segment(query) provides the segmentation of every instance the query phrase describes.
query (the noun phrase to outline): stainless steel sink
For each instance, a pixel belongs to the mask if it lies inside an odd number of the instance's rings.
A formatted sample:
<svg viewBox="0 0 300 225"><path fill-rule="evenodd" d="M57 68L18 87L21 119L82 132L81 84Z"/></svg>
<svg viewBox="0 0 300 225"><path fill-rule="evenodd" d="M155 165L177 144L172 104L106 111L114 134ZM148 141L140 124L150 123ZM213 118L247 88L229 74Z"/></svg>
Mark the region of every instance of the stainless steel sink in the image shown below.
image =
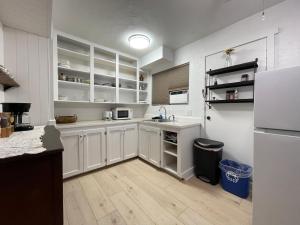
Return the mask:
<svg viewBox="0 0 300 225"><path fill-rule="evenodd" d="M150 119L152 120L147 120L145 121L152 122L156 122L160 123L167 122L173 122L173 120L167 119Z"/></svg>

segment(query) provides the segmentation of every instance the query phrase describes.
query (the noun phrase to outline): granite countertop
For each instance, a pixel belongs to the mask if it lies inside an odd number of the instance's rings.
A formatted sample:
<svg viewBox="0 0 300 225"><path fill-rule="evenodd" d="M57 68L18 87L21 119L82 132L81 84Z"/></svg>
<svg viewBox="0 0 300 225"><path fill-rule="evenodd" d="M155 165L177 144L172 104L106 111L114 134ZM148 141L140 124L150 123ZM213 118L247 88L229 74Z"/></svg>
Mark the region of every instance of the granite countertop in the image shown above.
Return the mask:
<svg viewBox="0 0 300 225"><path fill-rule="evenodd" d="M0 138L0 161L9 158L13 158L17 156L28 155L33 155L45 152L57 151L58 150L62 151L63 147L60 138L60 134L58 130L53 126L35 126L34 130L18 132L14 132L10 137L6 138Z"/></svg>
<svg viewBox="0 0 300 225"><path fill-rule="evenodd" d="M101 126L120 125L124 124L141 123L154 126L161 127L167 127L181 129L201 125L201 123L200 122L196 122L188 121L190 122L184 121L164 122L161 123L157 122L153 122L148 118L133 118L135 119L125 120L115 120L107 121L103 120L89 121L79 121L75 123L67 124L57 124L56 127L58 129L66 129L77 128L86 127Z"/></svg>

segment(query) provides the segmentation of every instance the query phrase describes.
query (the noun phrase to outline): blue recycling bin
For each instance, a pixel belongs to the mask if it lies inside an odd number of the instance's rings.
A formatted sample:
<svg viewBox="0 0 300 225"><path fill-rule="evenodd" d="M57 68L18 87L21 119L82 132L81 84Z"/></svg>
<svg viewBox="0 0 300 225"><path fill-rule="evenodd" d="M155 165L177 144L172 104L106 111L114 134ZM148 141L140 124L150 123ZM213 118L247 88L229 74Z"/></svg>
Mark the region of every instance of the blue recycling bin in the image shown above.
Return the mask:
<svg viewBox="0 0 300 225"><path fill-rule="evenodd" d="M249 195L249 181L252 174L252 167L248 165L240 163L230 160L225 159L220 161L219 166L221 170L221 185L223 189L229 192L242 198L247 198Z"/></svg>

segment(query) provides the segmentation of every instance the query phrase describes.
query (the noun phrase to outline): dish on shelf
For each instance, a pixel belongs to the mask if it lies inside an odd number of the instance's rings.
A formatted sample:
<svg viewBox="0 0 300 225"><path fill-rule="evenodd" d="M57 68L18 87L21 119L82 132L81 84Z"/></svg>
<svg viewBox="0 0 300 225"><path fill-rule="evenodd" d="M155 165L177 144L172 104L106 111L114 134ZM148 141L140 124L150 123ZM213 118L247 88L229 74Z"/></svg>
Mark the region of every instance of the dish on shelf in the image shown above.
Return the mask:
<svg viewBox="0 0 300 225"><path fill-rule="evenodd" d="M66 96L59 96L58 99L62 101L67 101L68 99L68 97Z"/></svg>
<svg viewBox="0 0 300 225"><path fill-rule="evenodd" d="M70 61L69 60L61 59L60 60L58 63L58 66L61 67L63 67L69 69L71 68L70 63Z"/></svg>
<svg viewBox="0 0 300 225"><path fill-rule="evenodd" d="M100 98L96 98L95 97L94 102L105 102L107 100Z"/></svg>

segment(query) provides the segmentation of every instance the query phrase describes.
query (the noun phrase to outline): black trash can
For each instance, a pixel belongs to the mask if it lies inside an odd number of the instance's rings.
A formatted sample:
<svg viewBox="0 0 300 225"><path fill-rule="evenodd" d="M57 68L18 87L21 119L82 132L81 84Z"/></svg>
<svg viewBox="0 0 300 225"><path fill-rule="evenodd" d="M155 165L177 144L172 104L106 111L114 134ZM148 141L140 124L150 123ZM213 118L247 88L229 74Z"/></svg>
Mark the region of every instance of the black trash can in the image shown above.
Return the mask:
<svg viewBox="0 0 300 225"><path fill-rule="evenodd" d="M220 176L219 163L220 162L222 158L222 154L224 143L212 140L200 138L194 140L193 150L194 152L194 170L196 177L204 181L213 185L214 185L218 184Z"/></svg>

